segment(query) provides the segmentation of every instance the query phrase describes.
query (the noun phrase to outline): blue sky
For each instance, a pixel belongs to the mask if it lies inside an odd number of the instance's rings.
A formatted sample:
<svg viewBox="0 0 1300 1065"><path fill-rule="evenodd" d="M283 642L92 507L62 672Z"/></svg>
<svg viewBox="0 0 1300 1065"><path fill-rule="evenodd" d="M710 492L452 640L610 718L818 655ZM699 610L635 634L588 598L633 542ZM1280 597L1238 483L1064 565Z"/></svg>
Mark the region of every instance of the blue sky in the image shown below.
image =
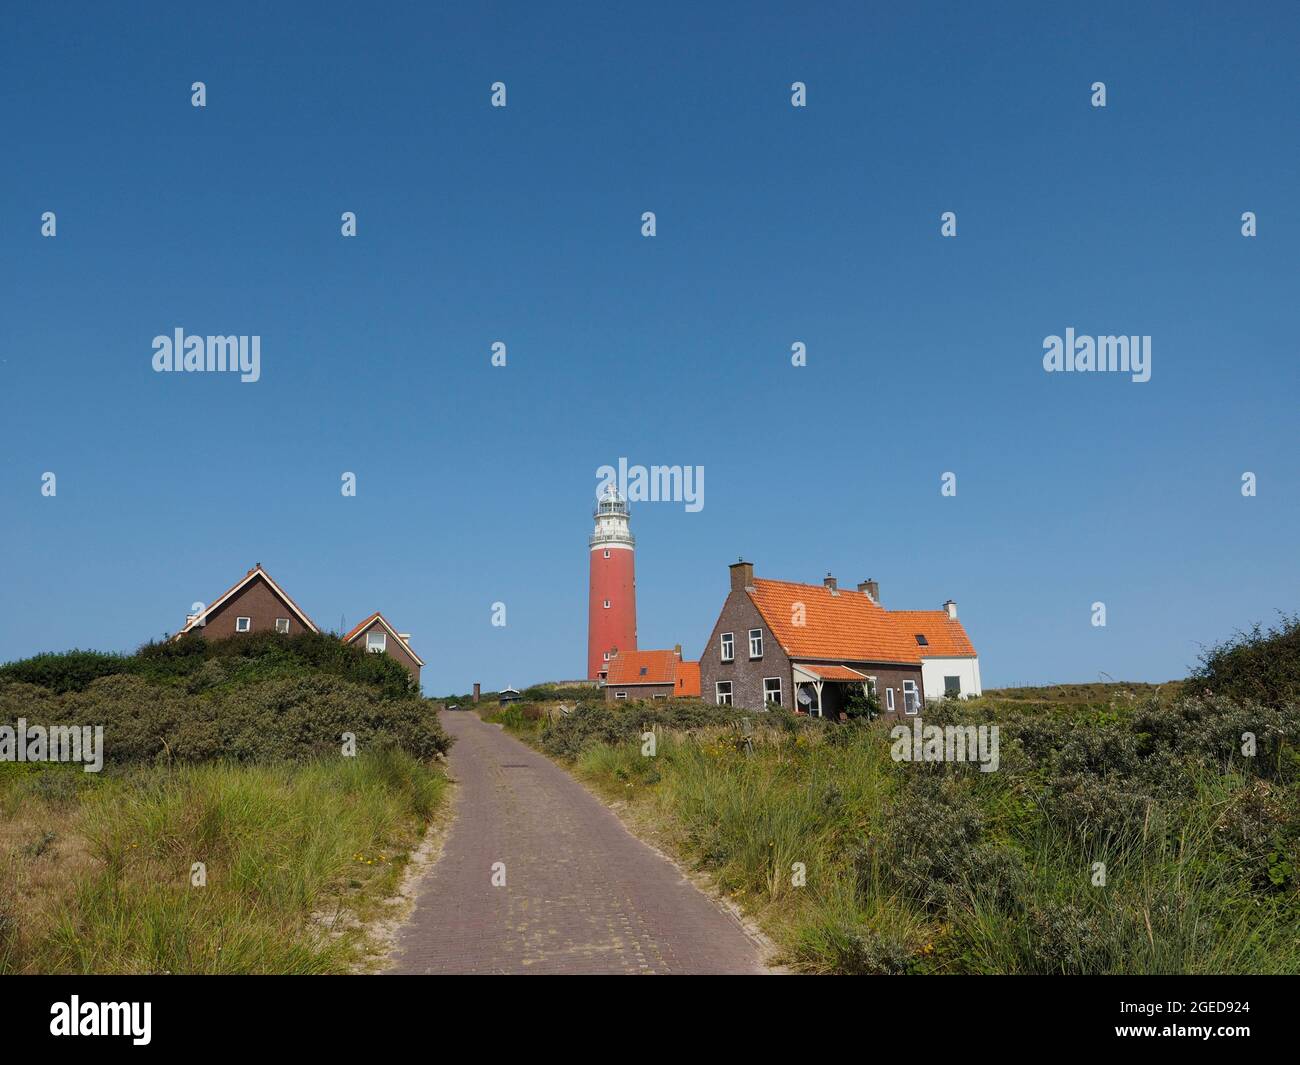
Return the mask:
<svg viewBox="0 0 1300 1065"><path fill-rule="evenodd" d="M581 676L585 663L587 546L597 466L618 461L704 466L706 506L635 505L640 644L701 650L727 589L726 565L742 553L763 577L879 581L886 606L921 609L953 598L980 654L985 685L1179 677L1205 644L1297 605L1300 158L1296 133L1300 7L1261 5L1002 5L500 4L201 7L40 4L0 15L0 370L5 432L0 478L0 661L69 646L124 650L179 626L192 601L211 599L259 560L324 628L382 609L425 657L428 693ZM262 380L152 372L152 337L175 330L262 336ZM1152 379L1043 372L1043 338L1065 332L1151 335ZM358 237L340 237L341 212L357 212ZM939 236L942 211L958 214L957 238ZM807 83L808 107L790 107L791 82ZM489 366L495 340L508 344L508 367ZM57 212L57 238L40 236L43 211ZM640 236L641 212L656 211L658 235ZM496 80L507 83L507 108L488 106ZM206 82L207 108L190 106L193 81ZM342 472L358 474L357 497L340 495ZM808 366L790 366L793 342L807 343ZM1258 496L1242 498L1242 472L1257 474ZM1088 102L1096 80L1107 83L1107 108ZM1259 236L1240 235L1246 210L1257 212ZM1092 602L1107 603L1107 627L1090 624ZM944 471L957 473L957 496L939 495ZM57 497L41 496L43 472L57 473ZM507 604L506 628L490 625L494 601Z"/></svg>

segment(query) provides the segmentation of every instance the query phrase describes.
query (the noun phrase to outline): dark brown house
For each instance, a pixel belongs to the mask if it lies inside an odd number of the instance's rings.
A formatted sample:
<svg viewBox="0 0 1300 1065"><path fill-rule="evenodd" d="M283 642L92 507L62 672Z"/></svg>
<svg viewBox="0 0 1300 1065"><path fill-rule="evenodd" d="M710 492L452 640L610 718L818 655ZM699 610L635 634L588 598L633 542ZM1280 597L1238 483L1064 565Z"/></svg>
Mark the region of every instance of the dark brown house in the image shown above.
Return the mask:
<svg viewBox="0 0 1300 1065"><path fill-rule="evenodd" d="M425 664L409 645L410 633L398 633L379 612L375 612L359 624L343 638L345 643L363 645L369 652L389 654L406 668L418 687L420 680L420 671Z"/></svg>
<svg viewBox="0 0 1300 1065"><path fill-rule="evenodd" d="M258 563L236 584L199 612L187 617L185 627L172 639L178 639L189 632L198 632L210 639L226 638L239 633L259 631L273 631L291 635L307 631L316 633L320 630Z"/></svg>
<svg viewBox="0 0 1300 1065"><path fill-rule="evenodd" d="M863 582L856 591L840 590L830 575L819 585L756 579L751 563L740 561L730 566L730 591L700 661L702 697L707 701L759 710L773 704L818 716L838 716L851 691L875 692L885 717L919 713L924 700L922 662L915 642L879 603L875 582Z"/></svg>

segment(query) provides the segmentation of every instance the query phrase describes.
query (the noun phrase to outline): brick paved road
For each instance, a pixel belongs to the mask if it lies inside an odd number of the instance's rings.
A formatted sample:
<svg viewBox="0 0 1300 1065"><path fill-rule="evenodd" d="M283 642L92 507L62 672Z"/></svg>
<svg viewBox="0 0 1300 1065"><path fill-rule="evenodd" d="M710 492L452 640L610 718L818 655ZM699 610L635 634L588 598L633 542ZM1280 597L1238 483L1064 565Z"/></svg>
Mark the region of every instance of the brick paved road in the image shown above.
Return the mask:
<svg viewBox="0 0 1300 1065"><path fill-rule="evenodd" d="M459 783L456 816L442 856L425 876L412 918L398 935L392 972L407 973L761 973L758 948L735 919L683 878L676 868L626 831L619 819L560 768L519 741L464 711L442 714L443 724L457 740L449 755L449 772ZM491 886L492 865L506 863L506 887Z"/></svg>

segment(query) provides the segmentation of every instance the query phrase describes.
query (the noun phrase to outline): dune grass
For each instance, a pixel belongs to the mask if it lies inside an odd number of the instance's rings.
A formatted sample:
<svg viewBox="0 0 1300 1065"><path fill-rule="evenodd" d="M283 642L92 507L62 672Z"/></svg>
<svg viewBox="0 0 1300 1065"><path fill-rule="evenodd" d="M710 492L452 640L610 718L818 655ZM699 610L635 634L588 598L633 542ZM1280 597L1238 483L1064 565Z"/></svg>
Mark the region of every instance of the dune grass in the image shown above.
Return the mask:
<svg viewBox="0 0 1300 1065"><path fill-rule="evenodd" d="M1230 704L1150 704L1143 710L1053 716L989 703L927 710L928 715L1001 721L1004 734L1001 770L982 774L974 765L900 763L892 760L887 722L795 730L785 727L657 727L654 757L648 757L630 725L611 718L608 739L592 731L575 756L556 755L595 790L620 803L629 823L711 878L718 889L760 922L793 968L818 973L1192 974L1300 972L1300 767L1290 742L1296 715ZM1231 753L1245 727L1274 738L1266 755L1244 761ZM545 729L520 714L519 732L548 751ZM613 712L635 718L636 706Z"/></svg>
<svg viewBox="0 0 1300 1065"><path fill-rule="evenodd" d="M63 765L0 765L0 973L340 973L364 963L368 954L363 922L379 913L400 879L402 867L442 800L446 780L438 769L393 749L299 763L210 763L177 767L149 766L96 775ZM203 863L207 884L196 887L195 863Z"/></svg>

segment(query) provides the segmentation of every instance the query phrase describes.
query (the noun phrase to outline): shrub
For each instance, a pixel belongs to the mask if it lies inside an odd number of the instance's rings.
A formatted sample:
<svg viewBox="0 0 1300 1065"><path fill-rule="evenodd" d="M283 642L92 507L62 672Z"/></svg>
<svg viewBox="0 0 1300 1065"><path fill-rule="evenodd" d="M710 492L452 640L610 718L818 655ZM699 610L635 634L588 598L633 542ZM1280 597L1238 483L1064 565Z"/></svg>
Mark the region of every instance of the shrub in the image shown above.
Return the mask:
<svg viewBox="0 0 1300 1065"><path fill-rule="evenodd" d="M95 680L102 677L127 671L129 659L123 655L84 650L74 650L60 654L47 653L0 666L0 683L11 682L35 685L57 693L82 690Z"/></svg>
<svg viewBox="0 0 1300 1065"><path fill-rule="evenodd" d="M1226 641L1211 646L1201 654L1198 667L1191 673L1186 686L1188 691L1203 691L1212 695L1256 702L1272 707L1300 703L1300 616L1283 614L1278 625L1267 629L1258 624Z"/></svg>
<svg viewBox="0 0 1300 1065"><path fill-rule="evenodd" d="M193 694L180 687L152 684L142 677L118 675L97 679L85 690L31 700L32 687L0 683L0 721L8 723L21 716L49 723L103 725L105 762L115 765L173 760L188 763L219 759L254 761L277 759L304 760L323 753L339 754L344 732L353 733L361 751L388 743L417 758L429 758L447 749L450 743L426 700L390 698L380 691L331 676L280 677Z"/></svg>

